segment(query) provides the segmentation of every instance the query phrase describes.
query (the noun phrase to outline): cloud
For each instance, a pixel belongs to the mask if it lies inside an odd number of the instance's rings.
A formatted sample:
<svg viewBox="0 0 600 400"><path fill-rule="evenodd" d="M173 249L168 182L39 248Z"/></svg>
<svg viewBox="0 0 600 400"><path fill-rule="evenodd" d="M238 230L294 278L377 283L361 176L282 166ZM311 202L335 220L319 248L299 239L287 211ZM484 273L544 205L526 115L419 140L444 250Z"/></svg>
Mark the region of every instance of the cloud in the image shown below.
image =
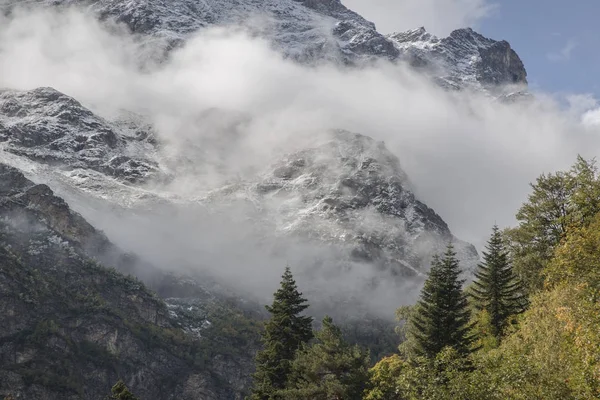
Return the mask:
<svg viewBox="0 0 600 400"><path fill-rule="evenodd" d="M555 62L566 61L570 60L573 52L578 46L579 48L579 44L575 39L570 39L559 52L552 52L547 54L547 58L551 61Z"/></svg>
<svg viewBox="0 0 600 400"><path fill-rule="evenodd" d="M439 36L446 36L454 29L469 27L476 27L479 22L493 13L497 6L486 0L347 0L342 0L343 4L359 13L376 24L379 31L383 33L389 33L417 28L423 26L430 32Z"/></svg>
<svg viewBox="0 0 600 400"><path fill-rule="evenodd" d="M420 199L439 213L458 237L481 246L495 221L502 226L513 225L515 212L529 192L529 183L542 173L569 167L578 152L588 158L600 147L600 131L581 125L581 111L588 113L593 99L583 97L570 99L579 114L562 111L555 99L538 92L537 101L517 106L497 103L477 93L447 93L405 66L382 63L362 69L348 70L329 65L308 68L282 58L264 40L227 28L205 29L160 64L154 64L140 38L105 26L74 9L60 13L53 12L18 14L9 20L0 20L0 86L22 89L51 86L70 95L108 118L122 108L150 117L162 140L170 144L164 162L180 159L184 151L192 151L186 171L167 189L174 198L192 199L206 195L207 190L263 172L271 162L320 138L331 128L343 128L382 140L399 158ZM274 291L282 264L289 263L295 268L334 264L341 250L274 238L268 224L258 229L243 204L222 216L192 203L180 208L173 204L150 211L119 211L75 193L68 193L77 209L119 243L165 266L208 269L232 283L264 296ZM306 274L317 274L310 289L317 293L344 292L365 297L361 290L372 277L370 270L359 265L332 277L323 266L318 274L308 267ZM415 293L414 286L401 289L391 285L375 293L369 292L369 303L386 313ZM233 137L222 132L217 123L197 117L207 109L232 110L246 118ZM197 157L191 144L204 144L199 149L215 158ZM584 114L584 121L595 121L593 114ZM148 56L145 63L139 54Z"/></svg>
<svg viewBox="0 0 600 400"><path fill-rule="evenodd" d="M586 126L591 128L595 128L600 127L600 107L597 108L586 112L585 112L582 117L582 123Z"/></svg>
<svg viewBox="0 0 600 400"><path fill-rule="evenodd" d="M600 124L600 103L593 94L587 93L589 94L573 94L566 96L566 98L568 105L568 111L574 118L579 119L584 127L588 129L595 130Z"/></svg>

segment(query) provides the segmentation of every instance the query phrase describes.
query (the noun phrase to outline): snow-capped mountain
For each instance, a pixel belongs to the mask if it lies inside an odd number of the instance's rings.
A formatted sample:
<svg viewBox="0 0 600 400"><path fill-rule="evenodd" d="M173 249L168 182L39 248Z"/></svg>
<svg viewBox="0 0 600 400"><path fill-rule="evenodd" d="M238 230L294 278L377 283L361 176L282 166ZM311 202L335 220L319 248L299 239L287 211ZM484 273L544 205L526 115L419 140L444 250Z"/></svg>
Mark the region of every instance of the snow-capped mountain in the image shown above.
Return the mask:
<svg viewBox="0 0 600 400"><path fill-rule="evenodd" d="M506 85L524 89L527 84L525 67L519 57L507 41L497 41L486 38L469 28L455 30L447 37L441 39L427 32L422 26L421 28L404 32L394 33L387 36L394 44L400 53L400 57L406 59L414 66L427 69L439 82L444 87L455 89L468 88L487 89L493 91Z"/></svg>
<svg viewBox="0 0 600 400"><path fill-rule="evenodd" d="M203 193L191 192L186 196L169 190L168 185L184 172L162 152L162 143L154 139L151 128L137 125L135 120L113 122L98 116L72 98L48 87L25 92L9 90L0 93L0 125L6 162L16 166L24 163L38 175L111 203L118 207L133 208L174 201L185 204L197 203L222 210L229 204L234 207L243 201L256 219L283 236L289 235L347 247L348 261L357 260L378 264L378 268L403 277L421 275L427 268L430 255L453 239L451 232L441 217L414 196L409 179L401 168L400 162L384 145L365 136L344 131L324 133L316 144L282 156L251 175L233 180L226 177L224 183ZM460 252L470 268L475 264L476 253L472 247L461 244ZM195 159L195 169L200 170L212 167L212 160L198 161L198 152L190 152L189 159ZM226 113L220 113L219 118L227 118ZM158 180L166 186L155 185ZM218 150L211 146L211 152Z"/></svg>
<svg viewBox="0 0 600 400"><path fill-rule="evenodd" d="M67 167L72 170L81 168L101 172L116 179L131 182L142 181L158 176L158 165L148 159L155 150L148 140L149 131L143 126L128 126L123 123L110 122L94 114L74 99L51 88L40 88L29 91L0 90L0 140L5 151L47 164Z"/></svg>
<svg viewBox="0 0 600 400"><path fill-rule="evenodd" d="M307 147L291 149L279 157L264 160L264 165L241 176L227 175L227 158L219 157L228 147L220 148L224 137L239 148L236 124L250 117L217 110L198 110L201 125L209 117L223 124L218 142L188 143L173 156L143 117L125 112L116 119L99 116L76 100L51 88L40 88L28 91L2 90L0 94L0 135L3 161L57 187L68 198L70 190L122 209L151 208L157 204L194 204L213 209L244 202L252 212L251 219L265 225L258 230L273 232L277 237L298 237L343 248L349 262L357 261L371 263L380 271L399 277L420 276L427 270L429 257L452 239L458 244L460 253L469 268L477 258L474 248L455 239L443 219L416 197L398 159L383 145L370 139L367 132L353 133L342 131L321 135L321 141ZM488 39L469 29L457 29L449 37L440 39L426 32L424 28L383 36L377 32L374 25L336 0L317 1L273 0L177 0L168 2L160 0L103 0L92 2L73 0L49 0L26 5L30 7L83 7L100 19L124 24L141 40L166 49L181 45L194 34L212 26L224 26L247 30L268 40L284 55L302 63L333 62L355 69L368 60L406 61L447 88L477 90L496 96L500 93L510 101L527 95L512 89L526 85L526 72L520 59L507 42ZM199 191L172 191L183 175L188 179L208 168L226 170L219 183ZM511 91L498 90L508 85Z"/></svg>
<svg viewBox="0 0 600 400"><path fill-rule="evenodd" d="M467 268L474 267L478 255L473 247L454 238L447 225L437 213L415 197L409 179L401 168L399 160L381 143L366 136L345 131L329 132L320 143L284 156L256 178L232 184L213 191L201 201L206 204L224 204L232 200L244 199L250 204L258 204L263 218L275 222L274 229L283 234L289 234L346 247L349 260L371 263L380 271L386 271L392 276L399 276L401 281L409 277L417 277L427 270L431 252L442 251L448 242L454 242Z"/></svg>
<svg viewBox="0 0 600 400"><path fill-rule="evenodd" d="M242 173L226 165L232 160L231 149L243 147L243 132L237 129L253 117L218 109L197 110L197 125L209 124L219 140L187 141L175 152L145 117L124 111L118 117L101 115L65 93L46 87L23 91L7 88L0 90L0 166L3 227L10 221L13 209L30 218L27 226L5 227L9 246L21 245L23 255L33 248L31 271L37 270L37 257L44 259L43 249L56 249L58 255L39 267L44 268L76 251L78 259L120 267L77 241L89 234L108 247L109 239L122 248L133 250L117 240L132 234L107 231L111 220L103 221L100 210L114 212L114 220L139 213L156 214L181 209L204 212L186 224L181 236L171 235L172 231L143 232L140 248L141 257L156 240L170 242L186 241L195 249L210 250L211 240L202 248L193 231L199 219L242 214L240 226L220 227L206 236L222 235L229 245L215 252L235 252L235 236L251 236L249 248L269 243L256 251L258 263L266 261L281 242L280 254L290 249L320 251L303 253L299 282L308 282L306 292L320 292L314 298L327 304L346 316L372 300L360 312L380 307L385 302L386 317L402 296L414 296L425 275L431 256L453 241L465 268L473 267L478 258L474 247L455 238L442 217L418 198L400 160L382 143L369 138L370 132L327 131L315 133L318 140L291 145ZM150 52L164 58L196 33L213 26L240 29L268 40L282 55L303 64L333 63L340 68L359 68L373 62L408 63L448 89L474 90L513 102L526 96L526 72L520 59L507 42L488 39L469 29L459 29L441 40L421 29L383 36L374 25L336 0L45 0L33 2L7 0L6 14L13 6L66 8L72 6L84 9L103 21L124 24ZM162 296L169 299L166 305L153 298L167 322L165 326L201 340L208 318L190 311L223 288L213 280L193 277L188 294L177 277L143 273L133 268L121 268L124 272L136 274ZM223 388L201 374L184 383L172 383L186 399L241 398L248 379L252 348L244 339L243 354L228 355L241 360L241 367L219 353L208 353ZM163 264L169 268L214 263L213 270L223 268L219 261L198 253L189 259L182 252ZM219 171L219 180L198 189L190 184L208 169ZM127 306L150 296L137 287L122 295ZM30 225L43 231L43 242L32 244L25 234ZM135 331L117 321L111 327L130 336ZM97 342L113 351L115 340L107 335ZM66 271L78 280L80 269L77 263ZM104 279L105 272L95 270L92 279ZM139 366L155 358L135 359ZM99 292L119 297L103 287ZM100 377L96 389L110 377ZM161 267L159 256L151 264ZM251 255L247 249L241 249L242 256ZM391 328L388 318L383 329ZM97 231L105 228L107 237ZM129 257L120 252L119 260Z"/></svg>
<svg viewBox="0 0 600 400"><path fill-rule="evenodd" d="M510 85L509 93L526 89L526 72L522 62L508 42L488 39L470 29L458 29L445 38L438 38L421 28L385 36L377 32L375 25L347 8L338 0L128 0L101 0L92 2L83 0L43 0L35 3L36 7L43 6L62 7L75 6L87 8L103 20L114 21L125 25L142 40L150 41L153 48L159 47L166 51L182 44L190 37L208 27L222 26L244 30L268 40L285 56L304 63L334 62L340 64L358 65L375 60L407 61L415 67L424 67L443 87L455 89L465 88L492 91ZM14 5L20 5L21 1L7 0Z"/></svg>

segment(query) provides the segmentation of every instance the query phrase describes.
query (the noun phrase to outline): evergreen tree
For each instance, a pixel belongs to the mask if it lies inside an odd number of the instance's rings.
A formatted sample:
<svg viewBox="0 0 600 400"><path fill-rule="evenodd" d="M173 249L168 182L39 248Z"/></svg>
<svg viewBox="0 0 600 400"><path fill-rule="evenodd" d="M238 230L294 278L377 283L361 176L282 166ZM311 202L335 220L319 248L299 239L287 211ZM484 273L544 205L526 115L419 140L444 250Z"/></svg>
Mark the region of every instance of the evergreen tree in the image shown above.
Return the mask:
<svg viewBox="0 0 600 400"><path fill-rule="evenodd" d="M305 345L293 362L288 383L288 389L277 394L282 399L293 399L328 400L333 399L358 400L362 399L369 380L369 353L356 346L351 346L343 339L341 331L333 322L330 317L324 317L322 329L316 333L316 343L309 346Z"/></svg>
<svg viewBox="0 0 600 400"><path fill-rule="evenodd" d="M274 294L274 300L271 306L266 306L267 311L271 314L271 319L265 324L265 330L262 335L263 348L256 356L256 371L253 376L254 382L250 398L252 400L265 400L273 398L275 391L283 389L286 384L292 361L302 345L312 339L312 317L299 315L308 308L308 304L298 290L289 267L286 268L282 277L281 286Z"/></svg>
<svg viewBox="0 0 600 400"><path fill-rule="evenodd" d="M452 245L450 243L442 258L435 256L429 275L422 290L420 299L408 317L407 342L410 346L409 351L417 355L432 359L447 346L451 347L460 354L464 355L469 353L474 339L470 332L470 313L466 296L461 289L464 281L460 279L461 270Z"/></svg>
<svg viewBox="0 0 600 400"><path fill-rule="evenodd" d="M111 392L113 392L111 396L106 399L108 400L138 400L138 398L133 395L129 390L122 380L119 380L112 388Z"/></svg>
<svg viewBox="0 0 600 400"><path fill-rule="evenodd" d="M489 315L493 335L499 338L510 316L524 311L527 301L520 282L514 274L508 259L508 255L504 247L502 238L499 228L495 225L491 236L486 247L487 251L483 252L483 262L479 264L475 275L476 279L470 293L475 300L477 308L481 310L485 309Z"/></svg>

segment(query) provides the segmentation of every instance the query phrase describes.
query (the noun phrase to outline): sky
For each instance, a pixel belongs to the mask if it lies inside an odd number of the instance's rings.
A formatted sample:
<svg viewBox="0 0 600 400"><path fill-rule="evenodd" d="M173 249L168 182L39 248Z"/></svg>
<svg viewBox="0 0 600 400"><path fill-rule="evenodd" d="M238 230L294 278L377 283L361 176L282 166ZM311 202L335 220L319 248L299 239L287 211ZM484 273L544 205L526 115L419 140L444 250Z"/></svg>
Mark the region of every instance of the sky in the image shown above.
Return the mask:
<svg viewBox="0 0 600 400"><path fill-rule="evenodd" d="M563 0L503 0L490 16L481 21L480 30L485 36L507 40L522 58L528 72L530 87L550 92L573 93L591 93L600 98L600 81L597 76L600 69L600 24L598 23L600 15L600 3L596 0L578 0L574 2L567 2Z"/></svg>
<svg viewBox="0 0 600 400"><path fill-rule="evenodd" d="M592 94L596 99L600 98L600 81L596 78L600 67L600 25L598 21L600 14L600 3L596 0L579 0L572 2L561 0L504 0L500 1L472 0L343 0L343 3L375 22L380 32L385 33L424 26L428 31L440 36L445 36L453 29L469 26L486 36L498 40L507 40L523 60L528 73L528 80L532 89L563 96Z"/></svg>

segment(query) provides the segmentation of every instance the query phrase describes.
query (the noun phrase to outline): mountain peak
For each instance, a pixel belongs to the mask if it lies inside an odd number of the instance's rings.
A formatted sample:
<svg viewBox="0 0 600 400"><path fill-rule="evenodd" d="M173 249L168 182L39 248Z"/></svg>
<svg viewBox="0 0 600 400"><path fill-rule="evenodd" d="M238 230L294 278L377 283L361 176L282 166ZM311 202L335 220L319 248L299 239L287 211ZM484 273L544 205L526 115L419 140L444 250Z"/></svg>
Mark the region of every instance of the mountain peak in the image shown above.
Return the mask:
<svg viewBox="0 0 600 400"><path fill-rule="evenodd" d="M514 92L514 86L527 87L527 73L521 60L517 54L506 41L497 41L487 38L470 28L463 28L455 30L447 37L441 39L429 33L423 28L390 34L386 37L393 42L400 53L400 58L408 61L411 65L425 70L432 75L445 87L458 90L466 88L486 91L491 93L502 92L507 84Z"/></svg>

